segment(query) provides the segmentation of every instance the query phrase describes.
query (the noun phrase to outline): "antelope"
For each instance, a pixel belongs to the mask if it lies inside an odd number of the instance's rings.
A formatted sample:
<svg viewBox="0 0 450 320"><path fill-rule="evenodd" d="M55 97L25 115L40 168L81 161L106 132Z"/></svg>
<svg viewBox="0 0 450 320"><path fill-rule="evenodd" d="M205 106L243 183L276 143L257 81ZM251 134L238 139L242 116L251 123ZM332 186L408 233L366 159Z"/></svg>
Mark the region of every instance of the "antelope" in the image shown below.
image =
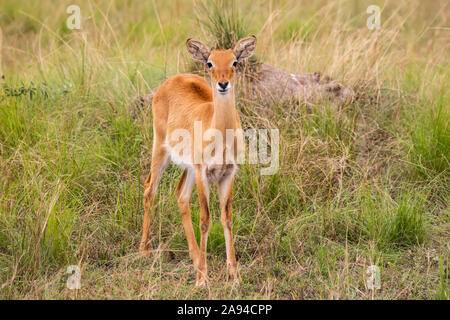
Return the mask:
<svg viewBox="0 0 450 320"><path fill-rule="evenodd" d="M185 129L193 136L196 122L200 121L202 134L209 129L219 130L225 137L227 129L236 130L241 129L240 119L235 106L235 78L237 64L252 56L256 46L256 36L249 36L238 41L233 49L209 49L203 42L189 38L186 42L188 52L193 59L204 63L207 67L211 85L202 77L192 74L180 74L167 79L158 89L154 95L152 103L153 129L154 137L150 172L144 183L144 208L143 231L139 250L141 255L146 257L150 256L149 232L151 220L150 213L158 184L165 169L170 161L185 169L175 191L189 250L189 255L193 262L196 270L196 286L203 286L208 281L206 256L208 232L212 221L209 206L210 184L217 183L221 213L221 219L226 243L227 271L228 278L239 282L232 231L232 192L237 165L236 158L236 147L226 162L205 161L202 157L199 162L193 161L196 153L205 151L206 145L204 141L197 146L193 146L191 154L181 160L179 156L174 150L175 141L169 139L176 129ZM200 226L201 234L199 247L195 237L191 219L190 206L192 191L196 184L200 206ZM243 144L242 135L236 135L233 142L235 146ZM222 150L214 150L215 154L225 154L230 145L227 143Z"/></svg>

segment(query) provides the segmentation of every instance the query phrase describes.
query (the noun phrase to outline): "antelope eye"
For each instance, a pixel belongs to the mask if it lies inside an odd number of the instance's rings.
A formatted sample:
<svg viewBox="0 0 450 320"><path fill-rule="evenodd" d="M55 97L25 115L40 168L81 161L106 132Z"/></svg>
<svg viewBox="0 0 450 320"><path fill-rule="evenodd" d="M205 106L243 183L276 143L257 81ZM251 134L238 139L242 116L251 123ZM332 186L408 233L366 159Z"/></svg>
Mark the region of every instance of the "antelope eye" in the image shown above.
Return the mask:
<svg viewBox="0 0 450 320"><path fill-rule="evenodd" d="M207 64L208 68L212 68L213 66L214 65L210 62L207 62Z"/></svg>
<svg viewBox="0 0 450 320"><path fill-rule="evenodd" d="M237 65L237 61L234 61L232 65L234 66L232 67L236 67Z"/></svg>

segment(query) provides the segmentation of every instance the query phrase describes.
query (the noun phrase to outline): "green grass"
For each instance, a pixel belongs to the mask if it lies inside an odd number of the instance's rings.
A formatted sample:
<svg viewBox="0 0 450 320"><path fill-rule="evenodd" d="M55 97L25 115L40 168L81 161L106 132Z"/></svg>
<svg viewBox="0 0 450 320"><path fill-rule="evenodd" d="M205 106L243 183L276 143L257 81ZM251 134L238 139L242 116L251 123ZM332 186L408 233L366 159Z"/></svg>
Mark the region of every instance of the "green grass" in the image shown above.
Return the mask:
<svg viewBox="0 0 450 320"><path fill-rule="evenodd" d="M450 156L448 43L448 6L445 1L383 4L382 30L367 31L365 10L372 1L317 2L279 1L257 5L252 1L218 2L207 1L194 7L188 0L170 3L114 1L80 3L83 18L81 31L69 31L65 26L67 4L48 0L39 2L8 0L1 3L0 23L4 34L2 70L6 77L0 91L0 298L7 299L206 299L210 298L245 299L449 299L449 160ZM146 93L168 77L193 68L184 44L187 37L194 37L225 48L247 33L258 36L258 59L297 73L321 71L355 88L358 97L346 106L322 101L275 103L266 107L239 97L237 104L244 128L280 129L280 171L272 176L260 176L258 165L243 164L236 180L233 199L235 244L242 282L240 288L226 282L224 233L219 219L217 192L212 192L211 210L214 220L208 240L209 288L193 288L195 277L174 193L182 170L170 165L162 179L153 210L151 258L141 259L138 253L143 214L143 182L151 164L152 122L149 107L141 108L133 104L135 97ZM381 290L368 290L364 275L371 264L381 267ZM82 277L80 291L66 289L68 265L80 265ZM194 193L191 210L195 234L199 237L198 198Z"/></svg>
<svg viewBox="0 0 450 320"><path fill-rule="evenodd" d="M247 33L248 27L238 10L237 3L236 1L214 1L210 0L205 2L199 2L197 15L199 23L205 27L211 39L205 39L213 42L215 48L229 49L233 47L238 40L248 35Z"/></svg>

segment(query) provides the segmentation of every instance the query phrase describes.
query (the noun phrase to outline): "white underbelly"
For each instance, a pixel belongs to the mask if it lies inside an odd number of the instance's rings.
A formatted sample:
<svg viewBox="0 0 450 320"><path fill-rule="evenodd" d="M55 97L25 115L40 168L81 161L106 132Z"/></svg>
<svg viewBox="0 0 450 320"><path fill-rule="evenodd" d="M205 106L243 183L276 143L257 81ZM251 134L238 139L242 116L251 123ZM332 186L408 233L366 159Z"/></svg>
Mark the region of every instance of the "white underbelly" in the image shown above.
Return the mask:
<svg viewBox="0 0 450 320"><path fill-rule="evenodd" d="M165 147L169 155L170 161L182 169L195 170L195 168L193 164L192 157L189 155L181 155L166 143Z"/></svg>
<svg viewBox="0 0 450 320"><path fill-rule="evenodd" d="M208 181L213 182L217 182L221 180L225 177L231 174L234 174L237 168L236 164L234 163L223 164L217 163L212 160L208 163L205 163L203 167L204 170L203 175ZM195 172L195 167L193 163L191 155L180 155L177 151L172 148L166 143L165 147L169 155L170 161L179 167L186 170Z"/></svg>
<svg viewBox="0 0 450 320"><path fill-rule="evenodd" d="M210 181L218 182L220 181L224 178L230 175L235 173L236 168L236 164L214 164L206 167L206 176L209 182Z"/></svg>

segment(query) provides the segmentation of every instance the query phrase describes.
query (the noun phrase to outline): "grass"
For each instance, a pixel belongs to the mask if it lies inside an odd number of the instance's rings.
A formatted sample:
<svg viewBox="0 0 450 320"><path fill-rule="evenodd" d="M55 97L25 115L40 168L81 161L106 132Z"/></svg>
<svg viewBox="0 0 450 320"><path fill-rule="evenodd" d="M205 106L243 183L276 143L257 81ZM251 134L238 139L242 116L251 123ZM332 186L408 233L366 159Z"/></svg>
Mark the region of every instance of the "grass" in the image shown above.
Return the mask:
<svg viewBox="0 0 450 320"><path fill-rule="evenodd" d="M250 1L226 2L176 1L169 5L157 2L93 1L81 3L82 29L72 31L65 28L66 8L72 2L5 0L0 6L0 23L4 34L2 71L5 75L0 97L0 299L211 299L449 299L449 160L450 156L448 43L449 5L444 1L422 2L418 1L376 2L382 9L381 30L368 31L365 9L375 1L274 1L258 5ZM143 181L150 167L152 124L149 108L139 109L131 103L170 76L193 68L184 46L187 37L198 37L212 45L226 46L247 33L258 37L258 59L296 73L320 71L353 87L358 95L353 103L339 106L323 101L281 103L265 106L238 98L238 107L244 128L278 128L280 132L280 171L272 176L259 176L259 166L243 164L236 180L233 205L236 248L242 283L240 288L226 282L224 238L219 216L216 192L212 192L214 221L209 236L208 257L210 281L207 288L193 288L195 277L173 191L182 171L171 165L163 176L155 204L152 229L152 255L149 259L140 259L138 252L143 212L142 201ZM366 287L366 269L373 264L381 269L381 289L372 291ZM81 267L81 290L69 290L66 286L68 265ZM198 238L198 198L193 196L192 220Z"/></svg>

